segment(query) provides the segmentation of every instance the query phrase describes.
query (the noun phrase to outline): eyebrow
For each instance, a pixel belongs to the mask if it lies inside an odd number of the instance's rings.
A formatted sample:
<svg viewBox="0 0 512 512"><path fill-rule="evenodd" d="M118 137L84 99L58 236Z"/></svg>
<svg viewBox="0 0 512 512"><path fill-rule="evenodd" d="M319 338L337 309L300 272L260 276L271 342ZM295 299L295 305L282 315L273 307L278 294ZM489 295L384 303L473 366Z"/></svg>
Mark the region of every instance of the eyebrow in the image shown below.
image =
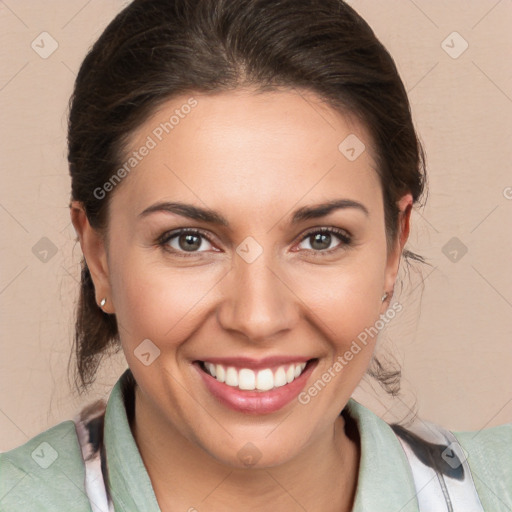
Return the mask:
<svg viewBox="0 0 512 512"><path fill-rule="evenodd" d="M138 217L142 218L156 212L166 212L175 214L195 220L217 225L229 227L229 221L219 213L213 210L179 202L159 202L145 209ZM368 217L369 211L362 203L348 199L338 199L315 205L301 207L294 212L290 223L294 225L302 221L324 217L333 212L340 209L356 209L361 211Z"/></svg>
<svg viewBox="0 0 512 512"><path fill-rule="evenodd" d="M339 209L347 209L352 208L360 210L367 216L369 216L369 211L362 203L348 199L339 199L312 206L307 206L300 208L294 212L291 223L294 224L306 220L320 218L325 216Z"/></svg>

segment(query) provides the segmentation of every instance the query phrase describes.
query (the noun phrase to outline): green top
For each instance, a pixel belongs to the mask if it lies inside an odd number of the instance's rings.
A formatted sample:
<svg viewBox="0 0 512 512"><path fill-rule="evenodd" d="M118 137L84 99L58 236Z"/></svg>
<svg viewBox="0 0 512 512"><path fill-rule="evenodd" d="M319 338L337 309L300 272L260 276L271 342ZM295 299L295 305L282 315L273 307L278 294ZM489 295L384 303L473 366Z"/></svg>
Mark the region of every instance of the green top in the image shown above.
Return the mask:
<svg viewBox="0 0 512 512"><path fill-rule="evenodd" d="M84 478L84 464L73 421L65 421L36 436L23 445L0 455L0 512L64 511L91 512L91 506L85 493ZM406 456L395 434L388 424L351 398L347 405L349 415L355 420L361 440L361 457L354 512L419 512L413 479ZM113 388L106 408L104 438L110 491L116 512L155 512L160 510L147 473L130 428L121 385L125 373ZM454 433L466 452L479 497L486 512L512 512L512 424L474 432Z"/></svg>

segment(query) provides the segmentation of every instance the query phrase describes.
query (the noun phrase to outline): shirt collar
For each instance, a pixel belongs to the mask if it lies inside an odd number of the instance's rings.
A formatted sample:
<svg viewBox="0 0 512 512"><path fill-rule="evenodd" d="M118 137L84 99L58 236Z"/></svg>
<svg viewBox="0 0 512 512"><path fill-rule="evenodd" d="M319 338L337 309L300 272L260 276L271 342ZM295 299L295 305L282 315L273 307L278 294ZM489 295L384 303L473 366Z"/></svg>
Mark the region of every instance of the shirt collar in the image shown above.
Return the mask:
<svg viewBox="0 0 512 512"><path fill-rule="evenodd" d="M104 440L107 462L109 486L113 503L116 511L125 511L136 510L142 512L154 512L160 510L147 472L131 431L125 401L133 404L133 376L128 368L112 389L105 413Z"/></svg>
<svg viewBox="0 0 512 512"><path fill-rule="evenodd" d="M361 448L361 456L355 500L352 512L379 511L406 512L419 512L414 482L406 456L394 432L388 424L369 410L351 398L347 404L348 415L355 421L360 438Z"/></svg>
<svg viewBox="0 0 512 512"><path fill-rule="evenodd" d="M387 423L351 398L347 404L348 415L354 420L359 434L361 446L361 457L353 512L363 512L371 510L402 512L419 512L418 508L414 483L405 454L396 436ZM143 512L160 510L149 477L130 429L129 414L133 410L134 384L133 376L129 368L116 383L111 393L106 409L104 437L111 495L116 511L137 510Z"/></svg>

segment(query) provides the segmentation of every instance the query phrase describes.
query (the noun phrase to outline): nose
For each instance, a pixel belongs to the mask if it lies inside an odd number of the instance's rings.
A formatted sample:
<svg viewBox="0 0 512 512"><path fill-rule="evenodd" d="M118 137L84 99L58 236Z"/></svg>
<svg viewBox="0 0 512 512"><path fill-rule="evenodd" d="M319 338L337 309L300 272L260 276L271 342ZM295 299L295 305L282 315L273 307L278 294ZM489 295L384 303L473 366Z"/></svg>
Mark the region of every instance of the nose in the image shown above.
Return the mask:
<svg viewBox="0 0 512 512"><path fill-rule="evenodd" d="M233 267L229 275L229 279L223 280L222 300L217 308L217 318L223 329L233 332L252 342L262 342L273 339L293 329L299 318L299 302L283 273L272 269L264 253L255 261L249 264L241 258L236 257Z"/></svg>

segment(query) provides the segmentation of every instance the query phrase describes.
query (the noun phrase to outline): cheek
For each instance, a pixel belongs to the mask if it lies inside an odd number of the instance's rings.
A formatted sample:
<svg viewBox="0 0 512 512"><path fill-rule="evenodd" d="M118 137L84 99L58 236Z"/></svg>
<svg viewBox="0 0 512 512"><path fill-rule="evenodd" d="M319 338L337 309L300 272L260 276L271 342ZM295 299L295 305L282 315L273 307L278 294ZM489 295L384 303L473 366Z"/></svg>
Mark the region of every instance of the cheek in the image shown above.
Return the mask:
<svg viewBox="0 0 512 512"><path fill-rule="evenodd" d="M305 306L305 311L311 310L311 318L315 325L323 328L324 333L327 338L336 342L342 349L368 327L374 324L379 317L381 309L384 278L384 265L380 260L376 259L338 266L329 270L302 272L294 276L290 280L294 285L297 296L304 300Z"/></svg>
<svg viewBox="0 0 512 512"><path fill-rule="evenodd" d="M124 343L135 344L146 338L154 340L160 344L164 339L167 344L178 344L188 336L193 322L197 323L199 317L204 315L208 306L208 293L219 279L219 269L201 267L195 268L172 268L154 264L135 254L119 260L119 264L114 265L111 274L112 294L122 338Z"/></svg>
<svg viewBox="0 0 512 512"><path fill-rule="evenodd" d="M323 339L327 361L320 367L315 380L299 395L299 402L310 407L309 411L329 409L333 415L337 415L361 380L367 369L373 354L379 331L375 327L380 318L384 265L379 258L367 258L364 264L348 264L321 278L304 273L295 280L301 288L297 294L308 304L309 316L314 323L312 328L317 339ZM322 330L322 336L318 337L318 330Z"/></svg>

